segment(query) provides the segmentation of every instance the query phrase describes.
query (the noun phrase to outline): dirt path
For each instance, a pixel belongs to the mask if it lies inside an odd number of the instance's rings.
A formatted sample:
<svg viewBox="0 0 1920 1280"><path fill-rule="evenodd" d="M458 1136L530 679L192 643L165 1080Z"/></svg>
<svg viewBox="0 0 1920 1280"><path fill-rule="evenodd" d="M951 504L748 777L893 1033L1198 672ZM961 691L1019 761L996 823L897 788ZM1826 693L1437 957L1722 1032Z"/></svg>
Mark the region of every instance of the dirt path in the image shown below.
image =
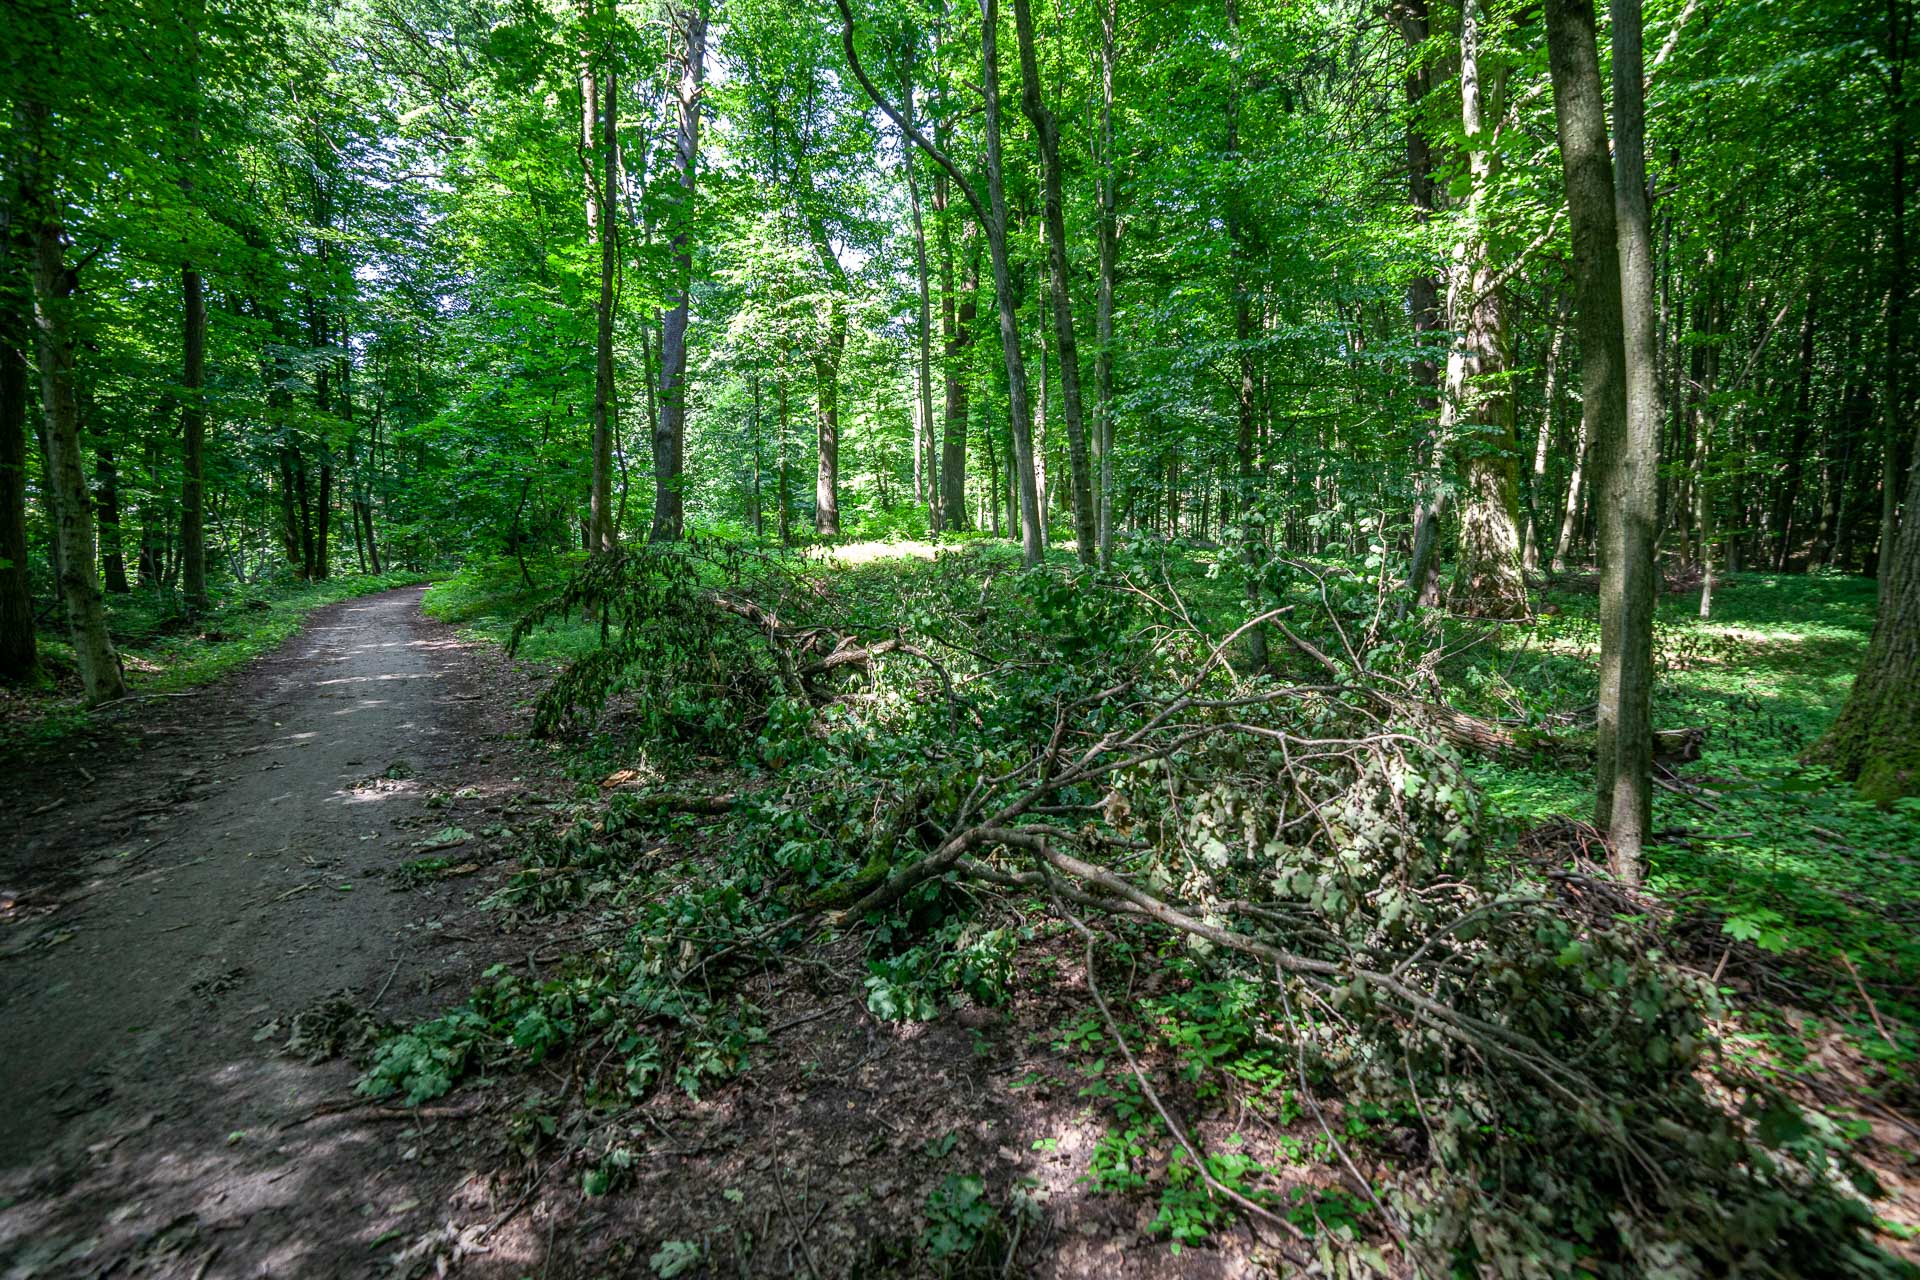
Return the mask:
<svg viewBox="0 0 1920 1280"><path fill-rule="evenodd" d="M393 1139L410 1122L368 1111L332 1116L352 1080L350 1069L278 1053L297 1015L341 994L396 1019L440 1002L487 957L488 940L457 928L471 880L397 893L390 874L448 824L480 834L520 767L499 735L514 722L509 664L420 616L418 588L372 595L325 609L277 653L216 687L143 710L131 741L0 782L0 1203L0 1275L358 1275L373 1263L370 1244L398 1231L412 1205L443 1191L444 1173L408 1163Z"/></svg>

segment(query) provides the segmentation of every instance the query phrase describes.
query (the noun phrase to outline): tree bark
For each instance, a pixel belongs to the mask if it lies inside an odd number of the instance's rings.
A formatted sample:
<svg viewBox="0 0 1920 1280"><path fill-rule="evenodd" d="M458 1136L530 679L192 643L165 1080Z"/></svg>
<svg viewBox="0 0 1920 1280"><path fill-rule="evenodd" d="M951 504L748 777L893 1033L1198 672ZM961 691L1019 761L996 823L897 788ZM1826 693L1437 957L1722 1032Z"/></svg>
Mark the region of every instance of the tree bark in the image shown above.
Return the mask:
<svg viewBox="0 0 1920 1280"><path fill-rule="evenodd" d="M653 439L655 504L651 533L652 541L678 541L684 530L683 472L686 401L687 336L692 268L692 208L697 180L700 104L707 26L704 0L697 0L693 7L678 10L678 21L684 24L684 44L677 98L677 122L674 164L682 191L673 214L675 229L672 239L677 291L663 322L660 382L661 418Z"/></svg>
<svg viewBox="0 0 1920 1280"><path fill-rule="evenodd" d="M1602 574L1613 574L1614 586L1601 610L1600 710L1597 728L1596 822L1611 823L1618 762L1615 741L1619 728L1623 623L1618 580L1625 548L1615 542L1623 524L1614 505L1618 492L1613 476L1626 441L1627 423L1620 250L1612 168L1597 52L1596 22L1591 0L1548 0L1545 7L1557 130L1561 149L1573 246L1576 310L1581 340L1583 415L1600 502Z"/></svg>
<svg viewBox="0 0 1920 1280"><path fill-rule="evenodd" d="M1097 222L1098 280L1096 299L1096 419L1094 446L1097 460L1099 564L1103 570L1111 570L1113 546L1113 369L1114 297L1118 244L1116 177L1117 158L1113 120L1114 81L1117 62L1116 34L1119 0L1106 0L1102 7L1101 64L1101 100L1098 131L1100 149Z"/></svg>
<svg viewBox="0 0 1920 1280"><path fill-rule="evenodd" d="M595 555L617 549L613 494L613 443L618 409L613 353L613 333L616 316L615 279L618 262L618 198L617 75L609 66L596 93L593 75L582 78L588 126L597 136L589 155L597 152L600 165L591 178L601 185L597 233L600 251L600 280L596 315L595 380L592 407L592 458L588 542Z"/></svg>
<svg viewBox="0 0 1920 1280"><path fill-rule="evenodd" d="M96 506L103 584L109 594L128 594L130 587L126 572L122 535L118 474L113 450L105 443L96 448L95 480L97 491Z"/></svg>
<svg viewBox="0 0 1920 1280"><path fill-rule="evenodd" d="M201 275L190 265L182 267L183 333L182 400L181 404L183 477L182 482L181 537L183 592L189 611L204 612L209 606L206 561L204 507L205 428L204 365L207 319Z"/></svg>
<svg viewBox="0 0 1920 1280"><path fill-rule="evenodd" d="M38 185L50 178L37 170L48 140L50 114L43 104L28 102L20 105L27 155L19 193L21 208L32 217L34 322L45 426L45 443L60 560L59 585L67 610L75 657L87 701L94 704L126 695L119 661L108 633L102 596L95 572L96 547L84 473L74 383L70 312L77 281L65 262L63 232L54 195Z"/></svg>
<svg viewBox="0 0 1920 1280"><path fill-rule="evenodd" d="M23 682L33 678L38 666L36 629L28 566L29 545L26 512L26 437L28 365L25 353L28 301L18 257L11 210L0 204L0 681Z"/></svg>
<svg viewBox="0 0 1920 1280"><path fill-rule="evenodd" d="M204 367L207 319L202 278L190 260L182 262L182 474L181 549L183 593L188 612L201 613L209 608L205 537L205 418ZM188 116L186 162L180 184L184 198L192 199L192 167L199 162L200 138L198 115L199 0L195 0L187 9L186 36L190 83L186 99Z"/></svg>
<svg viewBox="0 0 1920 1280"><path fill-rule="evenodd" d="M1471 616L1508 619L1528 617L1528 599L1520 561L1513 397L1509 385L1503 273L1493 263L1487 237L1485 201L1499 164L1490 139L1502 109L1504 72L1480 61L1480 14L1471 0L1462 15L1460 72L1463 128L1472 186L1449 282L1448 313L1456 338L1449 355L1440 419L1443 439L1461 438L1463 491L1458 559L1449 595L1450 609Z"/></svg>
<svg viewBox="0 0 1920 1280"><path fill-rule="evenodd" d="M1815 330L1819 298L1819 283L1816 279L1810 288L1804 308L1800 336L1795 398L1789 424L1789 438L1780 487L1775 500L1773 517L1776 539L1772 561L1776 573L1787 569L1791 553L1795 508L1798 502L1807 446L1813 428L1811 391L1815 344Z"/></svg>
<svg viewBox="0 0 1920 1280"><path fill-rule="evenodd" d="M931 532L938 534L945 526L943 493L938 475L924 476L923 458L931 460L934 436L932 401L930 274L925 230L915 166L915 151L910 140L902 133L902 160L908 187L913 231L918 295L917 332L919 430L926 439L915 442L916 500L929 500ZM914 109L910 86L905 105L910 120Z"/></svg>
<svg viewBox="0 0 1920 1280"><path fill-rule="evenodd" d="M1913 6L1900 0L1887 0L1886 34L1889 71L1887 110L1891 140L1890 174L1889 265L1883 407L1884 422L1882 505L1876 567L1884 590L1895 555L1899 514L1895 505L1902 490L1899 456L1901 441L1906 438L1905 333L1909 286L1907 227L1907 137L1908 111L1904 93L1905 65L1912 43ZM1913 472L1920 472L1920 451L1915 451L1910 465ZM1909 521L1914 508L1908 504Z"/></svg>
<svg viewBox="0 0 1920 1280"><path fill-rule="evenodd" d="M1417 461L1426 473L1416 508L1413 545L1406 588L1420 605L1438 603L1435 549L1439 523L1445 514L1446 494L1441 482L1441 448L1438 437L1440 367L1428 354L1441 326L1438 278L1431 270L1418 272L1407 282L1407 303L1417 353L1411 364L1416 409L1423 423ZM1429 0L1403 0L1392 10L1405 44L1417 54L1404 77L1404 94L1408 115L1406 135L1409 203L1416 228L1429 226L1435 206L1432 147L1417 116L1431 87L1429 68L1416 56L1431 33Z"/></svg>
<svg viewBox="0 0 1920 1280"><path fill-rule="evenodd" d="M1651 696L1653 680L1652 636L1657 586L1659 447L1662 424L1652 228L1645 174L1645 81L1641 0L1611 0L1614 93L1614 186L1621 287L1626 410L1624 438L1609 470L1601 526L1606 539L1601 568L1602 659L1600 692L1597 817L1608 833L1612 871L1623 883L1638 884L1643 875L1642 849L1651 829ZM1607 616L1615 613L1615 653L1606 647ZM1610 718L1613 728L1610 744L1605 730Z"/></svg>
<svg viewBox="0 0 1920 1280"><path fill-rule="evenodd" d="M965 497L965 465L968 418L967 354L973 341L973 327L977 314L978 274L977 240L969 256L964 293L956 297L955 268L949 223L942 215L947 207L947 178L944 171L935 171L936 216L940 218L942 269L942 315L944 395L940 477L943 529L960 532L970 526Z"/></svg>
<svg viewBox="0 0 1920 1280"><path fill-rule="evenodd" d="M1526 520L1522 556L1523 569L1536 574L1541 566L1541 539L1544 528L1552 522L1546 518L1548 461L1553 440L1558 392L1558 377L1570 300L1562 296L1556 308L1546 348L1544 367L1543 406L1536 440L1526 507Z"/></svg>
<svg viewBox="0 0 1920 1280"><path fill-rule="evenodd" d="M1060 387L1068 436L1069 474L1077 553L1082 564L1090 568L1098 563L1098 537L1068 270L1063 190L1057 121L1046 103L1038 67L1030 0L1013 0L1023 87L1023 109L1034 128L1038 144L1043 190L1042 210L1046 237L1053 322L1060 373Z"/></svg>

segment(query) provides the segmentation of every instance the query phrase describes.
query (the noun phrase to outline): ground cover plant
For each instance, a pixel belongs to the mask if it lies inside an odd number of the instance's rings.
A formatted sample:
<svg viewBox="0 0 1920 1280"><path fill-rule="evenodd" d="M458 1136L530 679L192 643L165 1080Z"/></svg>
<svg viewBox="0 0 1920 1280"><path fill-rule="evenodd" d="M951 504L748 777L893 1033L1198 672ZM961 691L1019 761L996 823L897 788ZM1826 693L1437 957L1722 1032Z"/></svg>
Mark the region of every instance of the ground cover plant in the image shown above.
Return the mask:
<svg viewBox="0 0 1920 1280"><path fill-rule="evenodd" d="M362 1088L424 1101L477 1071L522 1070L565 1048L595 1060L578 1098L601 1125L664 1088L694 1094L745 1070L776 1024L737 984L834 948L865 963L852 994L875 1020L913 1025L1006 1005L1056 963L1081 975L1071 1014L1048 1035L1094 1141L1077 1176L1093 1192L1152 1204L1144 1235L1173 1251L1205 1249L1236 1228L1269 1236L1276 1264L1323 1258L1359 1272L1903 1274L1885 1189L1861 1158L1869 1107L1909 1105L1913 1056L1910 880L1860 874L1840 828L1896 865L1914 854L1914 825L1791 763L1823 725L1800 703L1856 658L1868 617L1861 591L1789 582L1825 609L1811 628L1779 617L1778 579L1723 583L1720 620L1663 622L1661 708L1705 723L1700 758L1675 770L1647 898L1611 884L1578 822L1580 747L1556 735L1495 755L1469 754L1422 716L1429 696L1510 725L1550 724L1592 696L1579 659L1592 597L1554 594L1549 622L1492 639L1437 616L1390 624L1352 567L1299 562L1274 587L1272 670L1247 665L1243 592L1219 580L1219 552L1150 550L1103 582L969 550L840 564L698 540L594 560L508 634L522 643L548 623L588 645L544 687L536 720L585 779L623 761L611 799L591 785L490 904L501 912L590 912L608 933L538 989L505 972L460 1010L385 1043ZM985 1252L1010 1260L1024 1192L953 1174L929 1192L918 1266ZM1869 1075L1859 1096L1809 1095L1786 1042L1819 1038L1796 1015L1820 1008ZM1364 637L1399 646L1422 630L1435 645L1432 689L1371 673ZM1740 661L1740 646L1810 645L1775 685L1719 686L1712 662ZM1839 824L1824 838L1790 840L1784 809ZM622 1185L609 1153L583 1175L596 1196ZM1764 824L1776 844L1701 828ZM1348 645L1355 661L1330 676L1325 656ZM1030 602L1013 625L996 591Z"/></svg>

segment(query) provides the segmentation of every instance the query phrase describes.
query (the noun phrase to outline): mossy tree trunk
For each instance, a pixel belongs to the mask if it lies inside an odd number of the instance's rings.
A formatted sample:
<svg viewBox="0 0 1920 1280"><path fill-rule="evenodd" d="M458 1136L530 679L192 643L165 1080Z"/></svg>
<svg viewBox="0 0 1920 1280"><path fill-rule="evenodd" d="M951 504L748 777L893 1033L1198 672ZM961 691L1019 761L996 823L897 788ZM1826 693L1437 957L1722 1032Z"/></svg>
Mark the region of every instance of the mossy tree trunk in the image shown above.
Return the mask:
<svg viewBox="0 0 1920 1280"><path fill-rule="evenodd" d="M1878 614L1868 651L1841 716L1823 740L1810 753L1811 760L1832 765L1843 777L1856 782L1862 794L1881 803L1920 793L1920 465L1909 468L1902 515L1883 574ZM1916 456L1920 458L1920 433L1916 433Z"/></svg>
<svg viewBox="0 0 1920 1280"><path fill-rule="evenodd" d="M1472 182L1462 239L1456 244L1448 310L1457 339L1449 356L1441 414L1443 435L1461 438L1463 483L1458 557L1448 605L1457 613L1490 618L1525 618L1529 606L1520 562L1513 398L1508 382L1507 336L1502 273L1493 265L1485 224L1484 202L1499 165L1490 139L1503 102L1503 70L1480 61L1481 13L1470 3L1462 16L1460 73L1463 123Z"/></svg>

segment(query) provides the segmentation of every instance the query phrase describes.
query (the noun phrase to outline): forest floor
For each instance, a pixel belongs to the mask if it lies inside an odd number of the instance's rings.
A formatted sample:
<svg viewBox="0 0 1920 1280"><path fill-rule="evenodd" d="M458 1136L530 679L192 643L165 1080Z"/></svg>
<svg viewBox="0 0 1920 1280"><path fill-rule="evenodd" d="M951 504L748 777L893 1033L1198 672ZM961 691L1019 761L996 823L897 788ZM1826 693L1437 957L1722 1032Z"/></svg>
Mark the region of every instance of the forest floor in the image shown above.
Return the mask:
<svg viewBox="0 0 1920 1280"><path fill-rule="evenodd" d="M536 635L512 662L491 645L525 603L510 577L478 575L435 589L429 611L467 623L464 633L421 616L418 589L329 606L272 656L200 693L151 705L118 737L0 778L8 854L0 870L0 1277L131 1275L807 1275L1237 1276L1285 1273L1280 1238L1167 1178L1168 1141L1128 1106L1091 1005L1080 942L1062 922L1009 897L993 908L1018 944L998 1004L892 984L856 932L790 939L769 959L727 943L742 835L720 807L663 818L640 808L659 771L612 736L540 750L525 741L542 666L591 644L591 623ZM1709 757L1687 771L1709 793L1663 800L1665 894L1685 907L1675 926L1741 1012L1722 1029L1734 1054L1767 1061L1813 1105L1853 1119L1855 1149L1891 1194L1877 1206L1889 1246L1911 1258L1920 1202L1911 1088L1914 823L1787 780L1756 786L1837 704L1865 616L1855 592L1809 583L1786 605L1756 583L1728 591L1727 642L1667 636L1664 716L1708 725ZM1223 1171L1248 1152L1247 1175L1319 1249L1341 1238L1386 1243L1363 1194L1418 1158L1396 1125L1323 1095L1327 1128L1297 1103L1291 1058L1244 1037L1247 1011L1143 935L1115 934L1108 998L1174 1039L1137 1046ZM737 960L707 1006L673 1013L681 1043L656 1067L643 1022L623 1032L612 965L644 932ZM1482 661L1483 714L1530 695L1558 701L1588 662L1584 620L1547 615L1526 642ZM1581 808L1579 771L1511 763L1482 778L1515 832ZM717 756L672 773L676 793L717 796L770 781ZM407 1050L403 1086L425 1105L355 1095L374 1043ZM1782 618L1829 629L1796 646L1768 629ZM1336 1131L1366 1180L1337 1167Z"/></svg>
<svg viewBox="0 0 1920 1280"><path fill-rule="evenodd" d="M519 785L499 729L513 720L517 684L508 662L420 616L418 587L332 604L270 657L214 686L149 705L112 741L88 744L0 779L5 861L0 866L0 1162L0 1271L9 1276L88 1274L347 1275L366 1269L365 1241L406 1216L405 1205L451 1193L457 1172L404 1159L389 1114L329 1114L352 1087L352 1068L322 1058L368 1014L407 1019L455 998L494 952L464 930L466 891L458 876L437 877L409 896L389 892L398 869L428 846L452 844L455 829L480 829ZM476 855L485 837L465 836L459 852Z"/></svg>

